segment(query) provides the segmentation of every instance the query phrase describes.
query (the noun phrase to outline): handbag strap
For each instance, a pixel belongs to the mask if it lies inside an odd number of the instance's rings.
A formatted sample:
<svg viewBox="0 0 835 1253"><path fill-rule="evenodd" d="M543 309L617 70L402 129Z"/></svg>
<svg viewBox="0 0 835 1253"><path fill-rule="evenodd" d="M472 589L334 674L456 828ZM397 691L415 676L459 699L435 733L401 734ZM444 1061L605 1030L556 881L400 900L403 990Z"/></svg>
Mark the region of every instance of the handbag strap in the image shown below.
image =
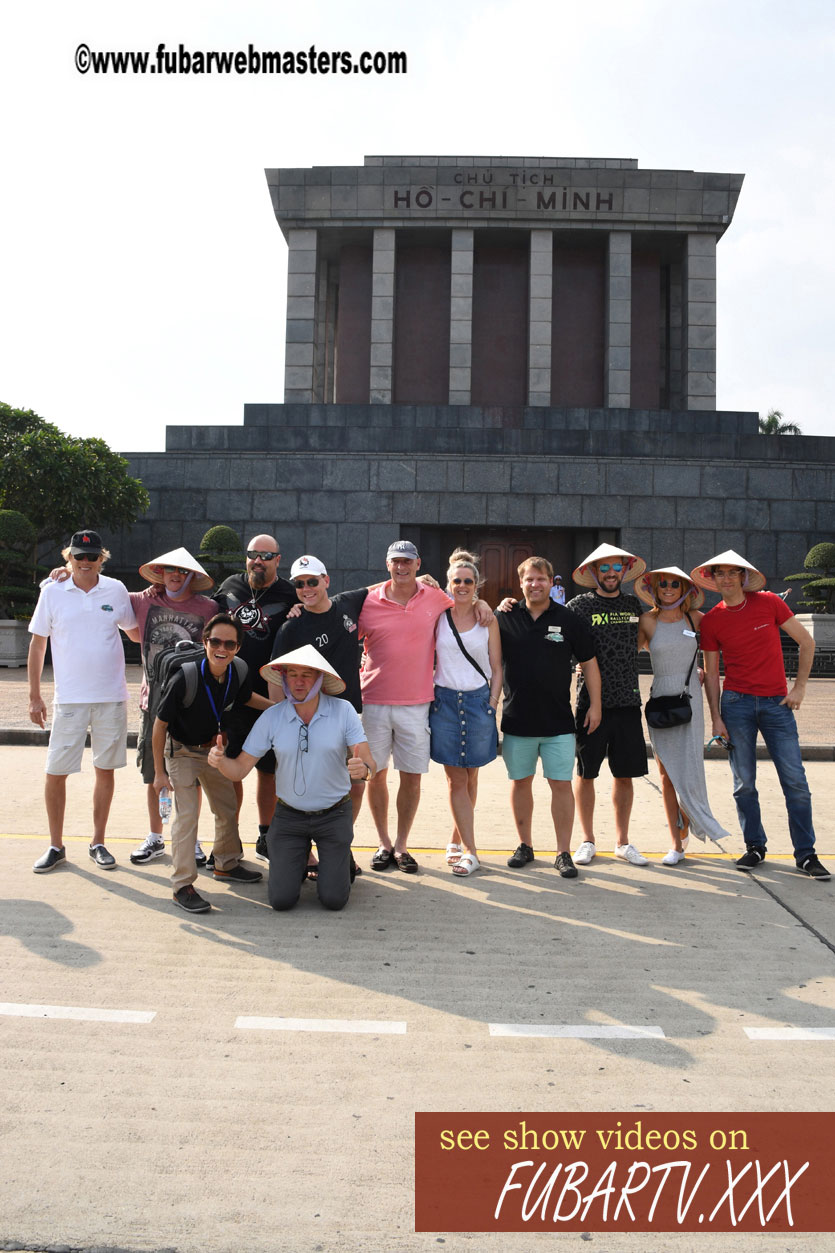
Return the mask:
<svg viewBox="0 0 835 1253"><path fill-rule="evenodd" d="M697 640L696 647L682 690L682 694L687 690L695 661L699 654L700 648L700 643L698 634L690 616L689 612L685 612L685 616Z"/></svg>
<svg viewBox="0 0 835 1253"><path fill-rule="evenodd" d="M471 664L489 685L489 680L481 667L478 663L468 652L453 621L451 608L447 608L445 615L449 626L461 651Z"/></svg>

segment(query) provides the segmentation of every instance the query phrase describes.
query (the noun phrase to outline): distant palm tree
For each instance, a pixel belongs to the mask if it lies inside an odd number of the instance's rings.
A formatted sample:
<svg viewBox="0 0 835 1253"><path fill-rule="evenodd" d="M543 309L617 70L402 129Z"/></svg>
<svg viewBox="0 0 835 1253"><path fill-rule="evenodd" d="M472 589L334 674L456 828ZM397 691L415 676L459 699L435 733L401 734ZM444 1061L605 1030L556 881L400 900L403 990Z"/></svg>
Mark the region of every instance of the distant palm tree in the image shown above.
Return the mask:
<svg viewBox="0 0 835 1253"><path fill-rule="evenodd" d="M792 422L783 421L783 413L778 409L770 409L767 416L759 419L759 432L768 435L798 435L802 434L800 427Z"/></svg>

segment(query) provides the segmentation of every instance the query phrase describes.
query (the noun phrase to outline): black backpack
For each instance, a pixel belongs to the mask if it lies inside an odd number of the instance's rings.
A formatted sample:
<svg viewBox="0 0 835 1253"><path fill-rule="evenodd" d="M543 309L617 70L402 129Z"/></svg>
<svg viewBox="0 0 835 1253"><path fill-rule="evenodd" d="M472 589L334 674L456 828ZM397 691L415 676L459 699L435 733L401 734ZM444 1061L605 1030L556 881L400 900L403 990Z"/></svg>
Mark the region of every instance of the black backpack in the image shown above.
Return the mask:
<svg viewBox="0 0 835 1253"><path fill-rule="evenodd" d="M155 676L149 692L149 714L153 718L167 688L181 670L185 680L185 694L182 704L183 708L189 708L194 702L198 689L200 677L200 667L206 656L202 644L187 640L181 640L162 649L155 658ZM238 682L230 685L229 696L223 710L231 709L238 691L249 672L246 663L236 655L231 663Z"/></svg>

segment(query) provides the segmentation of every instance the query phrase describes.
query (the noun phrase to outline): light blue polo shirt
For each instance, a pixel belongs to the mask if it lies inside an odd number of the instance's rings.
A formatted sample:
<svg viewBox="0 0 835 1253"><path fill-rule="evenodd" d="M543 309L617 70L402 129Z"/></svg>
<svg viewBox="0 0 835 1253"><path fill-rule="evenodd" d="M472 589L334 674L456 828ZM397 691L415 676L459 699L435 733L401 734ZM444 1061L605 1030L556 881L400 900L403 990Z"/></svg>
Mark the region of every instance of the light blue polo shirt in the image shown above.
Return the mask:
<svg viewBox="0 0 835 1253"><path fill-rule="evenodd" d="M346 763L347 749L354 744L368 742L360 718L349 702L320 693L318 709L306 728L288 699L262 712L243 745L243 751L259 759L270 749L274 750L277 764L275 778L277 796L288 805L301 810L316 811L333 806L349 792L351 782Z"/></svg>

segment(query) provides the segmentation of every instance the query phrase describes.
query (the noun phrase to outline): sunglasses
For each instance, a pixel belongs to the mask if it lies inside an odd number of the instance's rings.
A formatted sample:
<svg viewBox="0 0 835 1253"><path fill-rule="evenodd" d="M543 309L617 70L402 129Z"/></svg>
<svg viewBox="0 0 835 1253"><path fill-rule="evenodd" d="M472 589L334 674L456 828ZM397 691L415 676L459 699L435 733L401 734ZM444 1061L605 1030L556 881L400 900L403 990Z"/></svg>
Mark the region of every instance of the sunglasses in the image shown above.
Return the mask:
<svg viewBox="0 0 835 1253"><path fill-rule="evenodd" d="M658 587L666 589L668 588L676 590L680 589L681 585L681 581L677 579L668 580L666 579L659 579L657 585Z"/></svg>
<svg viewBox="0 0 835 1253"><path fill-rule="evenodd" d="M172 573L186 576L191 572L184 568L172 566L163 566L162 569L163 573Z"/></svg>
<svg viewBox="0 0 835 1253"><path fill-rule="evenodd" d="M76 561L83 561L94 562L98 561L101 556L101 552L81 552L71 554Z"/></svg>
<svg viewBox="0 0 835 1253"><path fill-rule="evenodd" d="M237 649L239 646L237 638L227 639L212 636L207 638L206 643L214 648L232 648Z"/></svg>
<svg viewBox="0 0 835 1253"><path fill-rule="evenodd" d="M474 585L474 578L458 577L452 579L451 582L454 585Z"/></svg>
<svg viewBox="0 0 835 1253"><path fill-rule="evenodd" d="M280 555L278 551L260 550L247 550L246 555L249 560L253 560L260 559L264 561L272 560Z"/></svg>
<svg viewBox="0 0 835 1253"><path fill-rule="evenodd" d="M298 589L306 587L313 588L318 587L319 583L319 578L309 578L305 579L301 578L293 580L293 586Z"/></svg>
<svg viewBox="0 0 835 1253"><path fill-rule="evenodd" d="M720 735L715 735L708 741L707 748L710 749L714 744L718 744L721 748L728 750L732 749L733 747L732 743L725 737Z"/></svg>
<svg viewBox="0 0 835 1253"><path fill-rule="evenodd" d="M615 572L621 572L624 568L623 563L602 563L598 565L598 573L603 574L611 570Z"/></svg>

